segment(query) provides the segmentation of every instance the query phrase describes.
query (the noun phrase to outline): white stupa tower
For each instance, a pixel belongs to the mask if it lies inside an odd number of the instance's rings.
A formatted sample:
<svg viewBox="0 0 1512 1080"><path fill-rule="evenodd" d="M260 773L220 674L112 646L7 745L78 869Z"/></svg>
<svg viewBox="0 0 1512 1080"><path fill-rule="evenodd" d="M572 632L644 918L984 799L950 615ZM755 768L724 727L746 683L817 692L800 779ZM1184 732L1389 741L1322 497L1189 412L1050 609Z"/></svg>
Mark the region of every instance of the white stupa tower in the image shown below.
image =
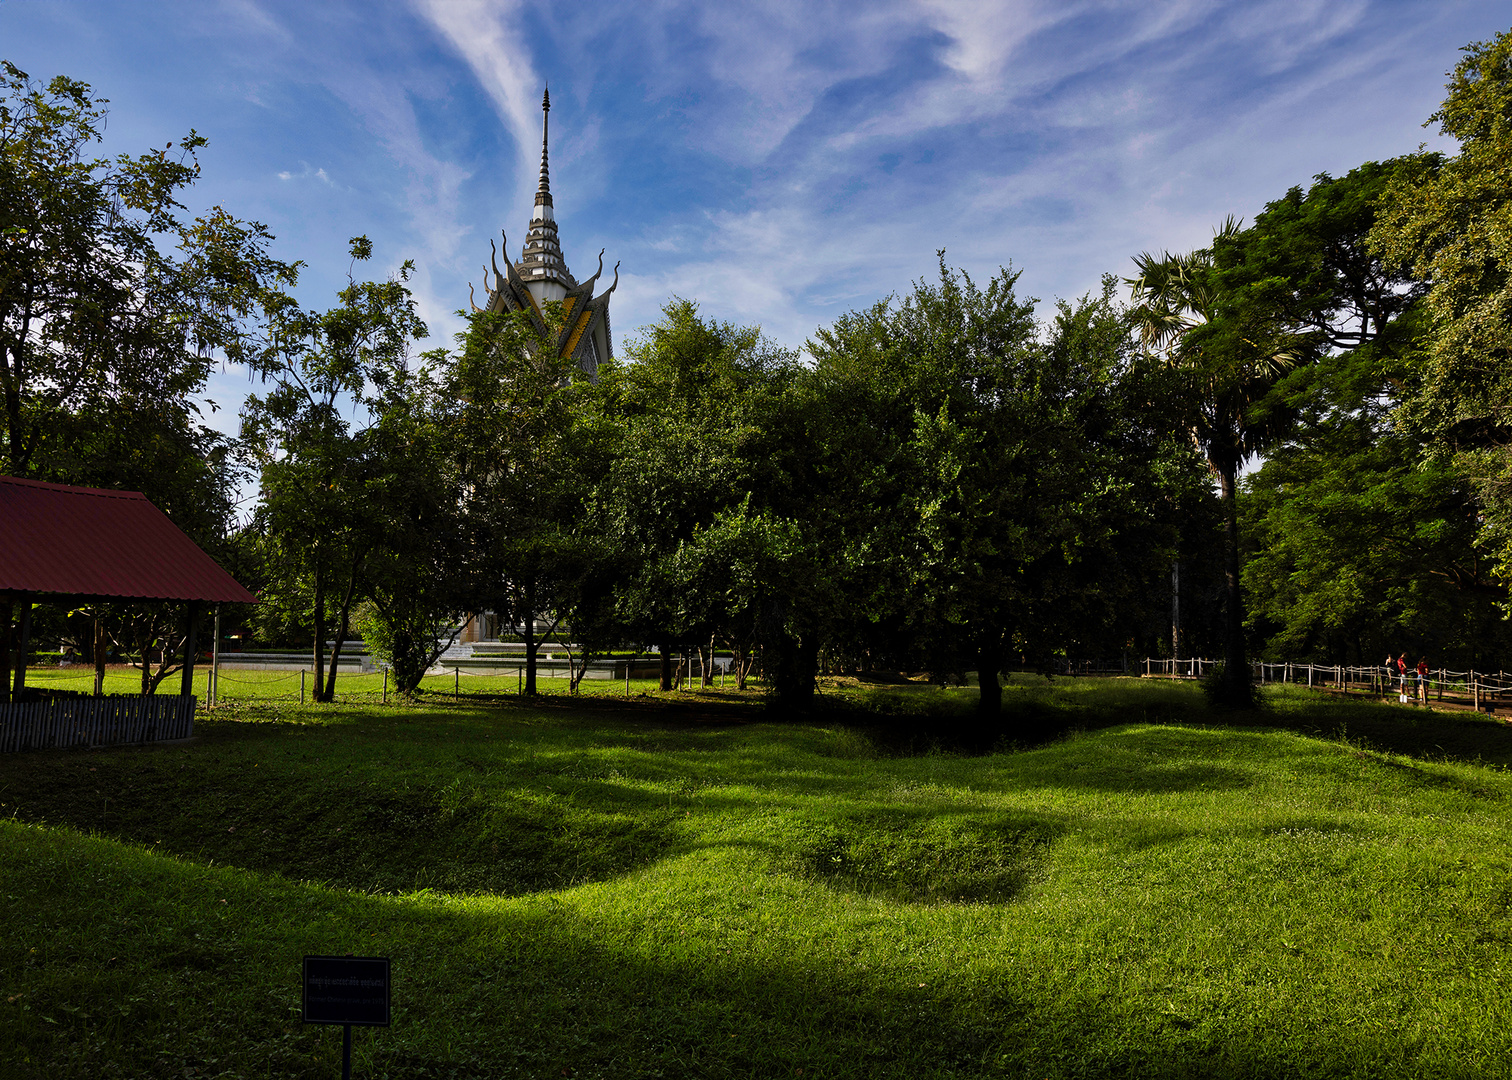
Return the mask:
<svg viewBox="0 0 1512 1080"><path fill-rule="evenodd" d="M507 258L507 233L505 237L505 270L501 273L495 256L491 285L485 267L485 285L489 290L487 311L530 311L544 330L544 304L561 303L565 322L556 342L561 355L575 360L590 377L596 377L598 367L612 356L609 317L609 297L617 286L617 263L613 284L596 297L592 291L602 272L602 250L597 271L588 281L579 284L568 269L560 245L549 178L549 89L543 96L543 126L541 160L538 188L521 259L514 263Z"/></svg>

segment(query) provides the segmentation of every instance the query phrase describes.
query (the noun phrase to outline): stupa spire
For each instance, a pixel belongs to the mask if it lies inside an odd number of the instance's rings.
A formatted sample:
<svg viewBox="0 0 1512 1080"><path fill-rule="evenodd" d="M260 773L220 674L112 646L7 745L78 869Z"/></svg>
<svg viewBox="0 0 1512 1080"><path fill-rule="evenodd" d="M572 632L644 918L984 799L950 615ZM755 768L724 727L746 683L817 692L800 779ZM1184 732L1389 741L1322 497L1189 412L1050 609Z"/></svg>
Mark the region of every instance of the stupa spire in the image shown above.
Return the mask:
<svg viewBox="0 0 1512 1080"><path fill-rule="evenodd" d="M542 146L538 188L526 238L519 261L508 259L506 238L503 267L494 261L491 283L485 267L484 282L489 291L487 312L526 312L540 331L554 330L560 357L573 359L590 378L595 378L600 365L613 358L608 307L615 285L595 296L593 292L603 268L602 250L597 271L589 280L578 283L566 266L559 241L549 177L549 89L542 96Z"/></svg>
<svg viewBox="0 0 1512 1080"><path fill-rule="evenodd" d="M560 300L576 283L566 266L560 246L549 184L549 166L548 149L550 100L548 89L543 95L542 107L543 113L542 144L539 184L521 260L517 265L522 278L528 283L539 301Z"/></svg>
<svg viewBox="0 0 1512 1080"><path fill-rule="evenodd" d="M552 201L549 183L548 155L549 115L550 104L549 95L549 86L543 94L543 127L541 161L538 190L535 201L537 205L552 206Z"/></svg>

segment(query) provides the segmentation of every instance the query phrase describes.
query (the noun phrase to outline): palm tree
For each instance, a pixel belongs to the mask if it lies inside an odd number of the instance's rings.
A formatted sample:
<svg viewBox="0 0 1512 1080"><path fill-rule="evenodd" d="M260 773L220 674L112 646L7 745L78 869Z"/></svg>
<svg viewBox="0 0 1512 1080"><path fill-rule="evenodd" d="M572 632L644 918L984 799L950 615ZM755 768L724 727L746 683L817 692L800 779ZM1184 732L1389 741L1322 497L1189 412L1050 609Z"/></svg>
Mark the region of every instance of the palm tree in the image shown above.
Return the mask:
<svg viewBox="0 0 1512 1080"><path fill-rule="evenodd" d="M1238 472L1250 458L1281 440L1290 428L1291 412L1273 393L1280 379L1310 358L1315 344L1307 335L1289 332L1279 310L1256 305L1227 285L1216 255L1242 246L1244 234L1239 222L1230 216L1215 234L1212 246L1185 254L1137 255L1134 260L1139 276L1128 280L1134 305L1129 314L1149 355L1170 366L1181 377L1186 389L1185 422L1194 443L1219 483L1225 527L1226 602L1223 698L1232 705L1252 703L1251 679L1244 644L1244 621L1239 571L1239 539L1235 497Z"/></svg>

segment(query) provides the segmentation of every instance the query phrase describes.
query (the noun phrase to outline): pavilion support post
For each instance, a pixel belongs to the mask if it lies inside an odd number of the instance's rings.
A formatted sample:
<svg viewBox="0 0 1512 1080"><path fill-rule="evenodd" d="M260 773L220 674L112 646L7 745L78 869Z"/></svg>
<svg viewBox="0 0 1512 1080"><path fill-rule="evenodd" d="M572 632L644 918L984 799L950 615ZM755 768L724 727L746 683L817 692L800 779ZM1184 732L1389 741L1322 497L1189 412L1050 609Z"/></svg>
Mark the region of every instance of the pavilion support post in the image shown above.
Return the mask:
<svg viewBox="0 0 1512 1080"><path fill-rule="evenodd" d="M98 697L103 696L106 664L106 655L108 643L103 616L97 608L94 615L93 628L94 633L93 650L95 671L94 690L94 696Z"/></svg>
<svg viewBox="0 0 1512 1080"><path fill-rule="evenodd" d="M23 599L19 631L16 636L15 663L11 697L12 702L20 703L25 685L26 661L30 648L30 642L32 618L32 605Z"/></svg>
<svg viewBox="0 0 1512 1080"><path fill-rule="evenodd" d="M221 605L217 603L214 609L213 639L212 648L211 669L207 697L211 705L218 705L218 692L219 654L221 638Z"/></svg>
<svg viewBox="0 0 1512 1080"><path fill-rule="evenodd" d="M196 625L200 606L198 601L190 601L187 606L186 616L187 622L186 631L184 639L181 692L181 696L191 696L193 692L194 664L196 653Z"/></svg>
<svg viewBox="0 0 1512 1080"><path fill-rule="evenodd" d="M0 668L6 672L7 677L0 681L0 703L8 703L10 699L10 686L9 673L11 669L12 622L14 609L13 601L6 601L0 608Z"/></svg>

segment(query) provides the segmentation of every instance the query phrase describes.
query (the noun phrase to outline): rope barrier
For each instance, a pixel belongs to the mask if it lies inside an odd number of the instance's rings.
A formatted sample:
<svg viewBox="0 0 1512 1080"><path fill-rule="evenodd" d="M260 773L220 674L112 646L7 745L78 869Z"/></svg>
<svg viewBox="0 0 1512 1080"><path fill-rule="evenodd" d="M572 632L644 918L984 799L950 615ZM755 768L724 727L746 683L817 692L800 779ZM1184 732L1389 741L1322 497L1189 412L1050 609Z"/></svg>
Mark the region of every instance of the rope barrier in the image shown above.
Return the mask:
<svg viewBox="0 0 1512 1080"><path fill-rule="evenodd" d="M1253 661L1252 667L1260 683L1301 683L1305 679L1307 686L1331 685L1347 693L1357 688L1369 693L1392 694L1426 703L1428 694L1432 693L1442 702L1446 693L1469 695L1471 708L1494 710L1503 700L1512 705L1512 677L1502 670L1494 674L1472 670L1431 669L1421 681L1414 667L1404 673L1390 665L1326 665L1292 662ZM1208 673L1217 662L1201 658L1183 659L1146 658L1143 662L1145 676L1189 678Z"/></svg>

